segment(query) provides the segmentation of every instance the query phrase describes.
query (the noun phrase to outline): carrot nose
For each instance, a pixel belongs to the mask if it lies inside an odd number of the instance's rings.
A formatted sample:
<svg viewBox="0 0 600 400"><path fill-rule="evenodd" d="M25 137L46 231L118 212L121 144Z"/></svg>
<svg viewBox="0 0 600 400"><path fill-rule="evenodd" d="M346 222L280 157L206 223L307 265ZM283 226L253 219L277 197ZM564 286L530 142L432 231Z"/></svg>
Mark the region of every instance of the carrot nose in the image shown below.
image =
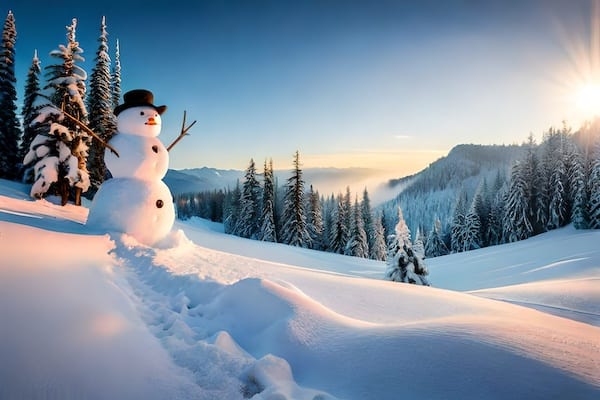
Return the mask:
<svg viewBox="0 0 600 400"><path fill-rule="evenodd" d="M156 125L157 123L154 117L149 117L147 123L145 124L150 125Z"/></svg>

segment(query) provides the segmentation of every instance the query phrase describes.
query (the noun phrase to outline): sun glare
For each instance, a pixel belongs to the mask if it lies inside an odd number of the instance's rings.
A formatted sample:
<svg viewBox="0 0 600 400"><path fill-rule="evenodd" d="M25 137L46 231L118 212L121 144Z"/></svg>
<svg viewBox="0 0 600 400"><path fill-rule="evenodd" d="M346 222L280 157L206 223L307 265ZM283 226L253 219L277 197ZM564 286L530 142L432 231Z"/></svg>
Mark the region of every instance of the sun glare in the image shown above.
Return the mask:
<svg viewBox="0 0 600 400"><path fill-rule="evenodd" d="M586 114L591 115L598 115L600 112L600 84L587 84L581 88L577 94L576 101L579 109Z"/></svg>
<svg viewBox="0 0 600 400"><path fill-rule="evenodd" d="M559 33L560 40L567 56L563 61L563 66L557 76L556 82L559 82L560 90L564 97L565 103L562 110L562 117L570 123L576 125L600 116L600 0L591 0L591 6L589 15L583 15L579 24L582 29L576 30L567 29L559 23L555 25Z"/></svg>

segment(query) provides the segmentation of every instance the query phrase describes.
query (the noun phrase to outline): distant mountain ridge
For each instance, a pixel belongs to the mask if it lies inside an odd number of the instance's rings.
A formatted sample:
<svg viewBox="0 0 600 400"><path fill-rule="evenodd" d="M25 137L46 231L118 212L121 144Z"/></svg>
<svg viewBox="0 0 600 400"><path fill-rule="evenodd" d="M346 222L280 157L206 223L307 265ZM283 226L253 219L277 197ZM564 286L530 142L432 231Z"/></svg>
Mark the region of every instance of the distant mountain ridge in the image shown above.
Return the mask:
<svg viewBox="0 0 600 400"><path fill-rule="evenodd" d="M234 170L224 170L206 167L199 168L176 170L169 169L164 179L165 182L170 189L173 195L188 193L210 191L235 187L237 181L242 179L244 175L244 171Z"/></svg>
<svg viewBox="0 0 600 400"><path fill-rule="evenodd" d="M447 228L458 194L464 191L470 200L481 181L486 179L489 186L499 172L508 178L512 165L523 156L525 147L521 145L488 145L462 144L454 147L446 156L439 159L417 174L388 181L388 188L398 188L398 195L381 206L385 213L397 214L397 206L401 206L405 220L412 233L416 233L417 227L421 227L427 230L431 228L436 217L442 221L442 226Z"/></svg>
<svg viewBox="0 0 600 400"><path fill-rule="evenodd" d="M523 153L523 145L490 145L460 144L451 149L447 156L442 157L431 164L423 170L413 175L388 181L388 186L393 187L410 182L404 189L410 191L419 191L442 190L448 187L461 185L470 178L477 178L483 172L500 168L509 168Z"/></svg>
<svg viewBox="0 0 600 400"><path fill-rule="evenodd" d="M245 170L225 170L207 167L178 170L168 170L164 180L174 195L185 193L200 192L229 188L233 189L238 181L242 184L245 174ZM365 168L308 168L303 170L303 176L307 186L312 185L323 194L337 193L347 186L362 182L367 182L382 174L380 170ZM292 170L276 170L274 174L279 186L284 185ZM258 175L262 173L259 168Z"/></svg>

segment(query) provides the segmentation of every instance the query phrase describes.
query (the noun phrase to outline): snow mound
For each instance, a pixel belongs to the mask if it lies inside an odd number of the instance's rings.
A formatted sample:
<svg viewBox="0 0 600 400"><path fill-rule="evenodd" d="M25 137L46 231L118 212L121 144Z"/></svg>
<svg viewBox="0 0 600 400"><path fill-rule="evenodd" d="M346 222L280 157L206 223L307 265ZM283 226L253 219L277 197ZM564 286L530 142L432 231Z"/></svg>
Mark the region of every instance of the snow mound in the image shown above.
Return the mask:
<svg viewBox="0 0 600 400"><path fill-rule="evenodd" d="M476 295L492 299L501 300L525 306L597 326L600 326L600 278L583 278L581 279L571 279L551 280L511 286L479 290L470 292Z"/></svg>
<svg viewBox="0 0 600 400"><path fill-rule="evenodd" d="M344 398L394 398L399 391L418 398L434 398L442 392L458 393L460 397L509 398L532 392L532 398L552 397L557 391L568 390L585 397L593 394L600 383L596 374L599 351L596 344L598 328L508 304L444 290L339 276L324 275L335 280L343 299L346 283L352 282L351 293L360 293L372 302L395 305L387 318L372 317L363 319L360 311L347 313L326 295L307 296L304 290L323 280L321 274L297 268L281 272L279 280L271 279L278 264L212 251L202 247L186 245L182 248L144 250L145 261L141 263L139 249L118 248L117 255L125 260L138 259L133 282L140 282L138 296L142 299L157 299L142 308L153 311L148 323L157 327L159 335L180 366L197 372L196 357L182 359L180 354L190 354L190 347L214 345L214 337L225 336L226 349L220 354L235 365L236 384L245 393L276 393L284 398L303 398L293 392L301 389L311 398L314 387L322 391L317 395ZM292 383L283 389L269 384L270 378L253 372L267 356L267 360L280 359L290 366ZM247 270L255 271L259 277L242 278ZM525 372L536 370L535 380ZM236 271L240 279L229 283ZM211 382L196 381L205 388ZM434 385L430 384L431 376L438 377ZM317 300L322 296L330 306ZM194 267L201 271L200 275L193 273ZM501 383L493 376L502 376Z"/></svg>
<svg viewBox="0 0 600 400"><path fill-rule="evenodd" d="M600 327L570 318L576 312L592 320L598 311L599 232L577 232L569 228L519 243L428 260L433 284L474 291L468 293L382 281L383 263L223 236L218 225L180 224L158 246L148 247L127 234L95 234L81 222L82 209L59 208L48 202L22 200L20 188L0 182L0 356L0 398L239 399L451 399L562 398L595 399L600 395ZM547 310L560 308L569 319L553 315ZM528 304L527 309L509 302Z"/></svg>

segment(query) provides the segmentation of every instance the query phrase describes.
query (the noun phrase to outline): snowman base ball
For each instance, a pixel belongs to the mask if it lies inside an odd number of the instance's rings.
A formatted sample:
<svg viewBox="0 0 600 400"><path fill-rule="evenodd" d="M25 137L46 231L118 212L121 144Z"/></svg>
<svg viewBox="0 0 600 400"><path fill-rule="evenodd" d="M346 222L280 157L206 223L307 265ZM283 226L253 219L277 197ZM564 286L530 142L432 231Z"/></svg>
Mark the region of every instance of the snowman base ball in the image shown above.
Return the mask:
<svg viewBox="0 0 600 400"><path fill-rule="evenodd" d="M96 194L90 208L87 225L105 231L113 231L126 233L132 236L141 243L152 246L167 236L172 228L175 218L175 211L171 193L168 187L161 181L147 181L131 178L120 178L105 181Z"/></svg>

